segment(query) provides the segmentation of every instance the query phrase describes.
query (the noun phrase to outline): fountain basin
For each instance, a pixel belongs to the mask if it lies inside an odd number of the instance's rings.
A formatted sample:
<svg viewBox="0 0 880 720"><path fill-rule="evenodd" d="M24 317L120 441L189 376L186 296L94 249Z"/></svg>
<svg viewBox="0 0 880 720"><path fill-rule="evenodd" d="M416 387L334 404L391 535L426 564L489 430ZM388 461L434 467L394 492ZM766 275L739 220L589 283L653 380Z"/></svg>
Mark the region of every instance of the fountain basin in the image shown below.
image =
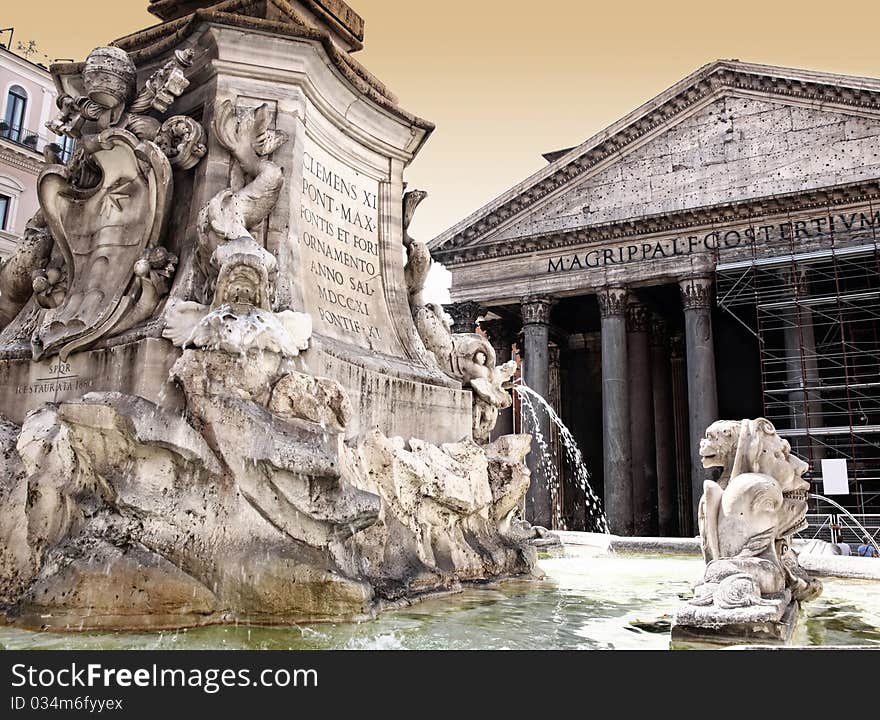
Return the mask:
<svg viewBox="0 0 880 720"><path fill-rule="evenodd" d="M564 549L538 562L547 577L539 581L515 580L468 587L457 593L433 597L389 611L373 621L261 627L242 625L226 625L172 632L79 633L75 634L38 633L0 626L0 644L8 649L395 649L669 649L671 616L703 572L702 558L680 554L602 552L590 534L563 533ZM880 647L880 585L873 580L824 576L824 595L804 606L789 645L809 647ZM867 565L876 561L861 559Z"/></svg>

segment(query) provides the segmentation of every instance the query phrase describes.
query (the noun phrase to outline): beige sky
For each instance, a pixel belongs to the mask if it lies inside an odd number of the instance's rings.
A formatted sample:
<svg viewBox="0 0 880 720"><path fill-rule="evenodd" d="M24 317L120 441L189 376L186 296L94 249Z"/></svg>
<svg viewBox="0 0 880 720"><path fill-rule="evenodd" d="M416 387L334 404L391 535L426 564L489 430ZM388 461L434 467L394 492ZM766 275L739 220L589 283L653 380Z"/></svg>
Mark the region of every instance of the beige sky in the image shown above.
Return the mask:
<svg viewBox="0 0 880 720"><path fill-rule="evenodd" d="M874 32L880 20L880 5L874 0L850 0L843 5L802 0L738 0L734 3L682 0L593 3L583 0L547 0L542 3L493 0L444 0L440 2L388 0L348 0L366 20L365 50L356 57L398 94L403 107L436 123L437 131L406 174L410 185L430 192L417 213L410 232L426 241L543 166L542 152L578 144L706 62L722 57L880 78L880 57ZM16 40L35 39L45 60L84 57L92 47L155 22L145 10L148 0L3 0L0 26L15 25Z"/></svg>

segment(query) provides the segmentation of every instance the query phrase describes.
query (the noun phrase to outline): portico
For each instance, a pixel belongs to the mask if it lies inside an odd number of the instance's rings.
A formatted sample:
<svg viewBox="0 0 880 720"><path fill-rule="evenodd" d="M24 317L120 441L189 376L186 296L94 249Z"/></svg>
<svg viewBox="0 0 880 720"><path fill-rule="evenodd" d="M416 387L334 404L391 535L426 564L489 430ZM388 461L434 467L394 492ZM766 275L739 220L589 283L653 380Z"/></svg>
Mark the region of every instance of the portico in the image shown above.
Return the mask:
<svg viewBox="0 0 880 720"><path fill-rule="evenodd" d="M707 65L580 146L546 155L549 165L432 241L433 256L452 272L452 301L467 304L469 313L459 331L472 330L479 316L503 360L514 342L523 355L522 381L551 401L579 442L615 534L695 534L697 507L706 475L699 454L699 439L715 419L767 416L817 470L821 457L841 446L827 439L837 431L823 413L828 395L819 390L837 371L822 362L823 346L814 329L813 301L804 295L808 276L836 273L836 288L813 281L810 291L828 293L826 305L876 285L876 279L842 279L840 256L875 262L880 228L880 162L873 154L880 139L880 81L719 60ZM554 518L550 495L539 479L530 490L527 517L542 525ZM568 528L584 523L575 487L564 486L558 510ZM764 303L764 275L773 272L780 296ZM560 389L551 394L551 351L558 348ZM880 401L873 395L867 417L880 419ZM848 322L842 313L834 326L846 338ZM849 415L840 422L854 438L856 424ZM875 356L880 348L866 339L866 356ZM880 458L868 457L867 465L877 469ZM848 374L839 386L854 387ZM778 362L781 388L775 389Z"/></svg>

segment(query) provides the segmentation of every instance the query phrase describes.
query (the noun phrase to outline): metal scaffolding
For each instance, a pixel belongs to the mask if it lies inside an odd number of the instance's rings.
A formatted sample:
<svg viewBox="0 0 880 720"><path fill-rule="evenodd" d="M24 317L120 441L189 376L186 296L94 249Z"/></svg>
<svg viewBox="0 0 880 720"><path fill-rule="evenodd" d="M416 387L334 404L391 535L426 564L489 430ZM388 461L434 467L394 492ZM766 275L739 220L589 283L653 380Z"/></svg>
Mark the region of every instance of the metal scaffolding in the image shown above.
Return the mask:
<svg viewBox="0 0 880 720"><path fill-rule="evenodd" d="M822 459L846 459L851 494L834 498L853 513L867 514L880 512L880 255L877 236L880 230L877 214L861 209L871 222L829 223L819 242L802 243L791 218L786 237L772 241L757 241L758 232L752 232L750 259L717 264L718 305L750 330L757 341L760 358L764 414L790 442L795 453L810 463L814 492L821 493ZM843 217L838 209L828 208L828 217ZM822 501L813 512L829 513Z"/></svg>

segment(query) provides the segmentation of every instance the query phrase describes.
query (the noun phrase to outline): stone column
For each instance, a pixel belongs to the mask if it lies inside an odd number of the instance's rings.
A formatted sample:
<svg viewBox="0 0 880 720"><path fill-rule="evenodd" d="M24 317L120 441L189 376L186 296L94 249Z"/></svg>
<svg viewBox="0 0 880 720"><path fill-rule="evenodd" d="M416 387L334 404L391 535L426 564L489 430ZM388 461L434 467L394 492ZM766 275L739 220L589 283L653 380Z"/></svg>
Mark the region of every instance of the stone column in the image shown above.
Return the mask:
<svg viewBox="0 0 880 720"><path fill-rule="evenodd" d="M676 479L675 456L675 434L672 399L670 354L665 319L655 315L651 322L650 335L652 382L656 459L658 528L660 536L668 537L677 534Z"/></svg>
<svg viewBox="0 0 880 720"><path fill-rule="evenodd" d="M478 318L485 313L485 309L478 303L474 301L465 301L444 306L445 311L453 318L453 325L452 329L454 333L471 333L475 332Z"/></svg>
<svg viewBox="0 0 880 720"><path fill-rule="evenodd" d="M680 289L684 307L687 368L690 439L692 505L692 516L695 528L698 508L706 475L699 457L699 443L709 425L718 419L717 391L712 324L712 279L708 277L696 277L680 281Z"/></svg>
<svg viewBox="0 0 880 720"><path fill-rule="evenodd" d="M688 411L688 390L684 335L677 333L670 336L669 341L672 390L672 419L674 427L675 447L675 476L677 492L677 509L678 531L681 536L693 536L696 532L693 523L691 497L692 493L691 488L690 433Z"/></svg>
<svg viewBox="0 0 880 720"><path fill-rule="evenodd" d="M626 323L626 289L618 287L609 287L601 290L597 295L601 317L601 335L603 438L604 501L611 532L620 535L631 535L633 531L633 521L631 459Z"/></svg>
<svg viewBox="0 0 880 720"><path fill-rule="evenodd" d="M821 381L818 368L812 307L801 304L801 299L809 295L807 272L805 268L795 268L781 272L782 281L792 288L791 297L794 304L779 311L782 320L785 351L786 384L789 389L788 398L790 405L790 427L807 430L807 437L790 437L793 452L811 463L813 469L817 471L824 453L822 443L813 441L809 436L809 428L822 427L824 423L822 415Z"/></svg>
<svg viewBox="0 0 880 720"><path fill-rule="evenodd" d="M504 319L481 321L480 326L486 334L496 353L496 363L500 365L512 360L512 346L515 339L515 331L512 325ZM514 432L513 417L513 407L500 411L496 425L491 434L491 441Z"/></svg>
<svg viewBox="0 0 880 720"><path fill-rule="evenodd" d="M525 384L547 400L549 393L549 321L553 300L545 296L528 296L521 301L523 325L523 347L524 353L522 377ZM533 440L532 449L527 458L527 464L532 474L532 478L526 498L526 518L529 522L546 527L552 527L553 511L550 486L540 467L541 448ZM550 417L538 406L536 410L541 435L548 451L550 450ZM523 429L534 434L533 430L526 421Z"/></svg>
<svg viewBox="0 0 880 720"><path fill-rule="evenodd" d="M629 416L630 420L633 521L633 531L636 536L657 536L657 484L654 427L654 418L649 337L650 312L644 305L633 298L629 300L627 307L627 375L629 382Z"/></svg>

